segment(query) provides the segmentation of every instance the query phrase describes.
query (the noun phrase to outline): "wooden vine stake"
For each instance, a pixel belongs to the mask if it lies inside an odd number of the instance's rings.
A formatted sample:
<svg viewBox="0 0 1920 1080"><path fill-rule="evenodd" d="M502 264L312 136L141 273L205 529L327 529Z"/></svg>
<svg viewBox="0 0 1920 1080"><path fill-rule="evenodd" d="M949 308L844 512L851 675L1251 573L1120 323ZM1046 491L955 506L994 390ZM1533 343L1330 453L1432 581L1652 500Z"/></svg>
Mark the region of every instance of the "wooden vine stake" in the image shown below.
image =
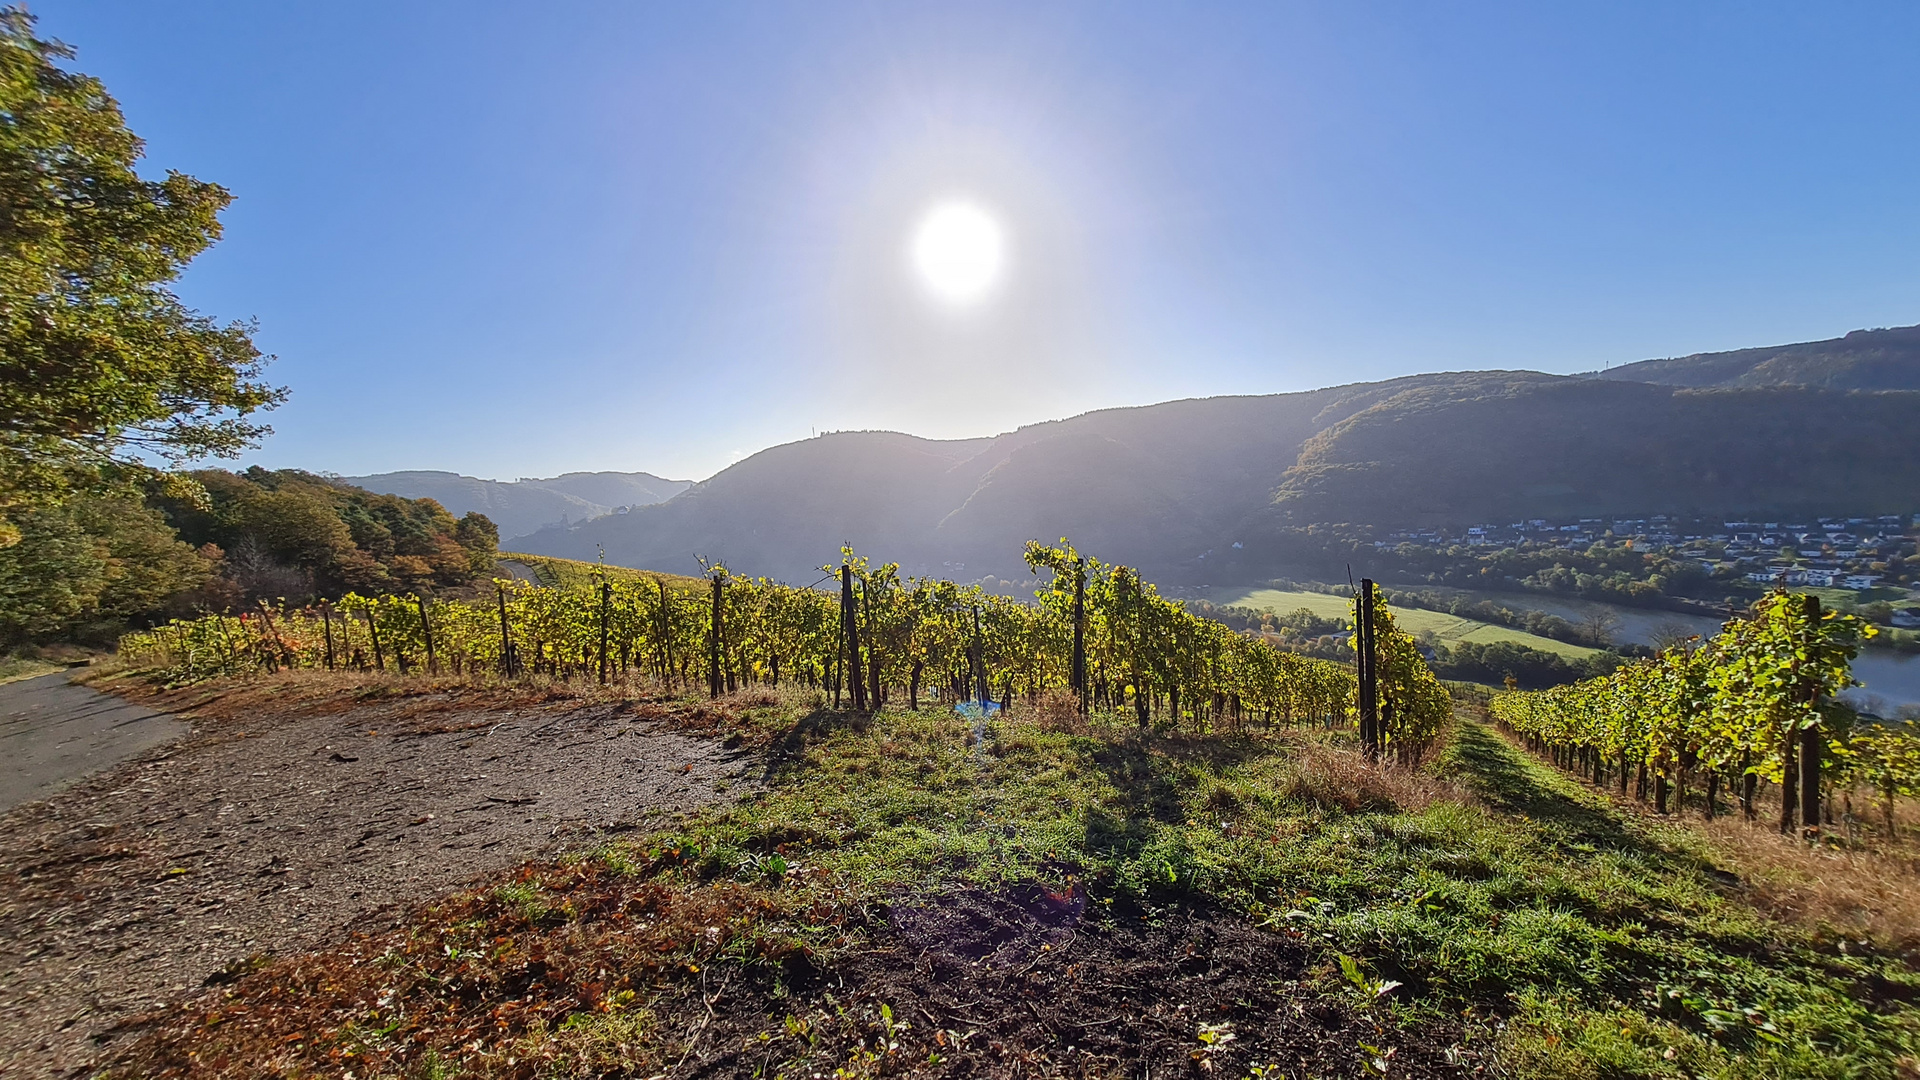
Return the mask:
<svg viewBox="0 0 1920 1080"><path fill-rule="evenodd" d="M669 595L663 579L655 579L659 590L662 631L662 644L665 668L664 673L665 682L669 692L673 691L675 666L672 632L672 625Z"/></svg>
<svg viewBox="0 0 1920 1080"><path fill-rule="evenodd" d="M384 659L376 624L373 616L371 608L363 608L363 614L366 621L375 659L376 669L384 672Z"/></svg>
<svg viewBox="0 0 1920 1080"><path fill-rule="evenodd" d="M1821 767L1824 748L1824 730L1816 715L1816 720L1800 730L1799 775L1801 822L1807 841L1816 842L1820 839L1820 821ZM1808 639L1818 636L1821 617L1821 605L1818 596L1808 595L1803 598ZM1810 708L1817 708L1819 692L1817 681L1805 677L1803 684Z"/></svg>
<svg viewBox="0 0 1920 1080"><path fill-rule="evenodd" d="M327 669L331 671L335 669L335 655L333 635L331 626L330 605L323 604L321 610L325 636L325 657Z"/></svg>
<svg viewBox="0 0 1920 1080"><path fill-rule="evenodd" d="M852 709L858 713L868 712L867 692L861 668L861 655L851 565L843 563L841 570L841 613L845 648L842 663L843 678L851 692Z"/></svg>
<svg viewBox="0 0 1920 1080"><path fill-rule="evenodd" d="M711 618L709 660L709 690L711 699L719 697L722 689L720 657L721 653L723 582L721 575L716 573L712 579L711 594Z"/></svg>
<svg viewBox="0 0 1920 1080"><path fill-rule="evenodd" d="M973 609L973 638L968 649L976 688L977 699L983 710L990 700L990 692L984 659L984 648L979 609L976 605Z"/></svg>
<svg viewBox="0 0 1920 1080"><path fill-rule="evenodd" d="M1076 557L1075 572L1073 614L1073 648L1071 674L1073 689L1077 697L1078 711L1082 716L1087 715L1089 704L1088 683L1085 644L1085 596L1086 574L1084 557Z"/></svg>
<svg viewBox="0 0 1920 1080"><path fill-rule="evenodd" d="M603 581L600 588L601 598L599 626L599 650L598 681L604 686L608 680L608 650L610 603L612 590L610 583Z"/></svg>
<svg viewBox="0 0 1920 1080"><path fill-rule="evenodd" d="M1371 579L1361 579L1360 596L1356 611L1357 659L1359 690L1360 732L1364 750L1369 760L1377 760L1379 751L1377 680L1377 663L1374 633L1374 606L1375 584Z"/></svg>
<svg viewBox="0 0 1920 1080"><path fill-rule="evenodd" d="M881 683L881 659L877 644L869 585L868 581L862 581L859 592L865 622L869 681L867 699L873 711L878 711L883 701L883 689Z"/></svg>
<svg viewBox="0 0 1920 1080"><path fill-rule="evenodd" d="M428 661L428 669L430 674L438 675L437 661L431 623L425 598L416 596L416 602L422 625L424 640Z"/></svg>
<svg viewBox="0 0 1920 1080"><path fill-rule="evenodd" d="M511 637L508 612L504 592L504 582L496 581L501 642L500 663L503 676L512 677L518 674L518 666Z"/></svg>

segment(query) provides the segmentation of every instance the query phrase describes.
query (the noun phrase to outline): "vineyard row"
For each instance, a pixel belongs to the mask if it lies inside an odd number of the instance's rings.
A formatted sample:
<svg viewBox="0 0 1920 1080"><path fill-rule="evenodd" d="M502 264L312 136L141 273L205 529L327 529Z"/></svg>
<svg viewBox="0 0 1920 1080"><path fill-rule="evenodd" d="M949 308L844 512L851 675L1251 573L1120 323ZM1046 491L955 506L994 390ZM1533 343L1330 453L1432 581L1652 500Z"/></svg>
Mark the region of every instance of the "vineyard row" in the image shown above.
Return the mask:
<svg viewBox="0 0 1920 1080"><path fill-rule="evenodd" d="M1831 818L1836 798L1850 804L1851 792L1864 785L1879 794L1891 836L1895 797L1920 794L1920 733L1910 724L1891 726L1863 721L1836 695L1854 684L1850 664L1874 627L1852 616L1822 611L1817 598L1779 590L1756 605L1751 617L1732 620L1714 637L1676 646L1651 659L1627 663L1610 675L1550 690L1496 694L1489 706L1496 721L1561 766L1626 793L1630 782L1641 799L1650 791L1659 813L1684 803L1689 781L1705 782L1705 813L1714 815L1723 783L1729 784L1745 815L1754 818L1757 785L1764 780L1781 785L1780 831L1792 834L1797 820L1811 837Z"/></svg>
<svg viewBox="0 0 1920 1080"><path fill-rule="evenodd" d="M873 565L847 548L823 581L839 578L838 591L794 587L714 569L706 586L692 591L654 582L604 580L588 588L559 588L502 580L487 601L348 595L328 605L179 620L123 638L121 653L178 681L282 668L398 669L598 679L644 677L672 690L701 685L714 695L748 685L810 685L863 712L898 703L977 701L1002 705L1054 689L1075 694L1083 711L1132 712L1140 722L1206 728L1247 723L1357 724L1370 750L1415 757L1435 738L1451 711L1447 694L1373 589L1355 601L1360 670L1283 651L1188 612L1130 569L1081 556L1065 543L1027 545L1027 565L1048 575L1029 604L939 579L901 577L897 564Z"/></svg>

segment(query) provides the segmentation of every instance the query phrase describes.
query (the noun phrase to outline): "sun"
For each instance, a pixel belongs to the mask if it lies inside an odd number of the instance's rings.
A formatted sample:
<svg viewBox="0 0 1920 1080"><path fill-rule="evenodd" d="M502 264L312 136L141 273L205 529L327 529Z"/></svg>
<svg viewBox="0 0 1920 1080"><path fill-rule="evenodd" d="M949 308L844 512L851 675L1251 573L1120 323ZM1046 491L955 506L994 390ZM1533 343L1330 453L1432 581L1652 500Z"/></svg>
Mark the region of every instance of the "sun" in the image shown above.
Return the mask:
<svg viewBox="0 0 1920 1080"><path fill-rule="evenodd" d="M988 213L969 203L948 202L935 207L920 221L911 244L911 262L925 284L939 298L955 305L973 303L987 294L1000 277L1005 255L1004 235L1000 225Z"/></svg>

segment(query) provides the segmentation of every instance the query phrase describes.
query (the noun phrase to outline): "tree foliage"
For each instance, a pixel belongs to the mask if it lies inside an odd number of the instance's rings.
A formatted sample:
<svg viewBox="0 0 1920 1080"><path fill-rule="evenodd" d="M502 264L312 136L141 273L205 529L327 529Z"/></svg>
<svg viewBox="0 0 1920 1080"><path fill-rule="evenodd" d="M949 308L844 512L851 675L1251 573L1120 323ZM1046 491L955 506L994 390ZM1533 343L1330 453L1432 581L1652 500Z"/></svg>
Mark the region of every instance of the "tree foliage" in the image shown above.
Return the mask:
<svg viewBox="0 0 1920 1080"><path fill-rule="evenodd" d="M339 596L350 591L371 595L453 588L491 574L497 553L498 529L477 511L457 520L435 501L379 494L299 470L270 471L254 466L240 473L206 469L189 474L204 494L201 498L161 496L158 501L184 541L195 546L214 545L226 554L231 577L249 574L272 579L277 588L253 587L240 580L241 592L253 598Z"/></svg>
<svg viewBox="0 0 1920 1080"><path fill-rule="evenodd" d="M162 516L130 494L81 495L60 504L31 508L17 515L18 542L0 549L0 644L9 645L70 632L78 626L162 614L174 597L204 585L212 574L211 560L177 538Z"/></svg>
<svg viewBox="0 0 1920 1080"><path fill-rule="evenodd" d="M142 472L154 461L174 465L209 455L232 455L268 431L253 418L285 395L259 378L264 362L245 323L219 324L184 305L167 285L221 234L218 216L232 198L222 187L176 172L158 181L142 178L134 168L144 148L99 80L60 67L72 50L34 35L34 18L21 8L0 10L0 516L0 543L21 537L16 515Z"/></svg>

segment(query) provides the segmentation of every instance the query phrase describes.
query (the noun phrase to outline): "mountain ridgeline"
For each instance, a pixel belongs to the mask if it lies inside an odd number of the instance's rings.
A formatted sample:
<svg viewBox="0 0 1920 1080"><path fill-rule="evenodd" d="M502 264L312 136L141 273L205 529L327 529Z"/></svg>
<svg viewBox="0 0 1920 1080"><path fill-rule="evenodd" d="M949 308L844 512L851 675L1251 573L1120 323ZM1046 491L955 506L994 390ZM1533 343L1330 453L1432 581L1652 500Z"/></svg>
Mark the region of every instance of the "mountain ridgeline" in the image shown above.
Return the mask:
<svg viewBox="0 0 1920 1080"><path fill-rule="evenodd" d="M1286 571L1284 534L1317 523L1412 526L1570 515L1912 513L1920 501L1920 392L1799 386L1700 388L1520 371L1430 374L1291 394L1196 399L1095 412L983 439L936 441L890 432L840 432L770 448L659 504L517 539L516 549L673 572L696 572L698 556L740 572L798 581L834 558L842 542L920 573L1025 575L1018 556L1024 540L1068 537L1085 551L1141 567L1170 581L1247 580Z"/></svg>
<svg viewBox="0 0 1920 1080"><path fill-rule="evenodd" d="M1692 387L1754 388L1776 386L1807 386L1843 390L1920 390L1920 326L1853 331L1838 339L1642 361L1593 373L1596 378Z"/></svg>
<svg viewBox="0 0 1920 1080"><path fill-rule="evenodd" d="M511 538L530 533L546 525L578 522L613 513L617 508L663 502L691 486L689 481L668 480L643 472L577 472L546 479L524 479L508 482L487 480L441 471L420 470L341 478L345 482L374 492L412 499L432 498L457 517L473 511L484 514L497 525L503 537Z"/></svg>

